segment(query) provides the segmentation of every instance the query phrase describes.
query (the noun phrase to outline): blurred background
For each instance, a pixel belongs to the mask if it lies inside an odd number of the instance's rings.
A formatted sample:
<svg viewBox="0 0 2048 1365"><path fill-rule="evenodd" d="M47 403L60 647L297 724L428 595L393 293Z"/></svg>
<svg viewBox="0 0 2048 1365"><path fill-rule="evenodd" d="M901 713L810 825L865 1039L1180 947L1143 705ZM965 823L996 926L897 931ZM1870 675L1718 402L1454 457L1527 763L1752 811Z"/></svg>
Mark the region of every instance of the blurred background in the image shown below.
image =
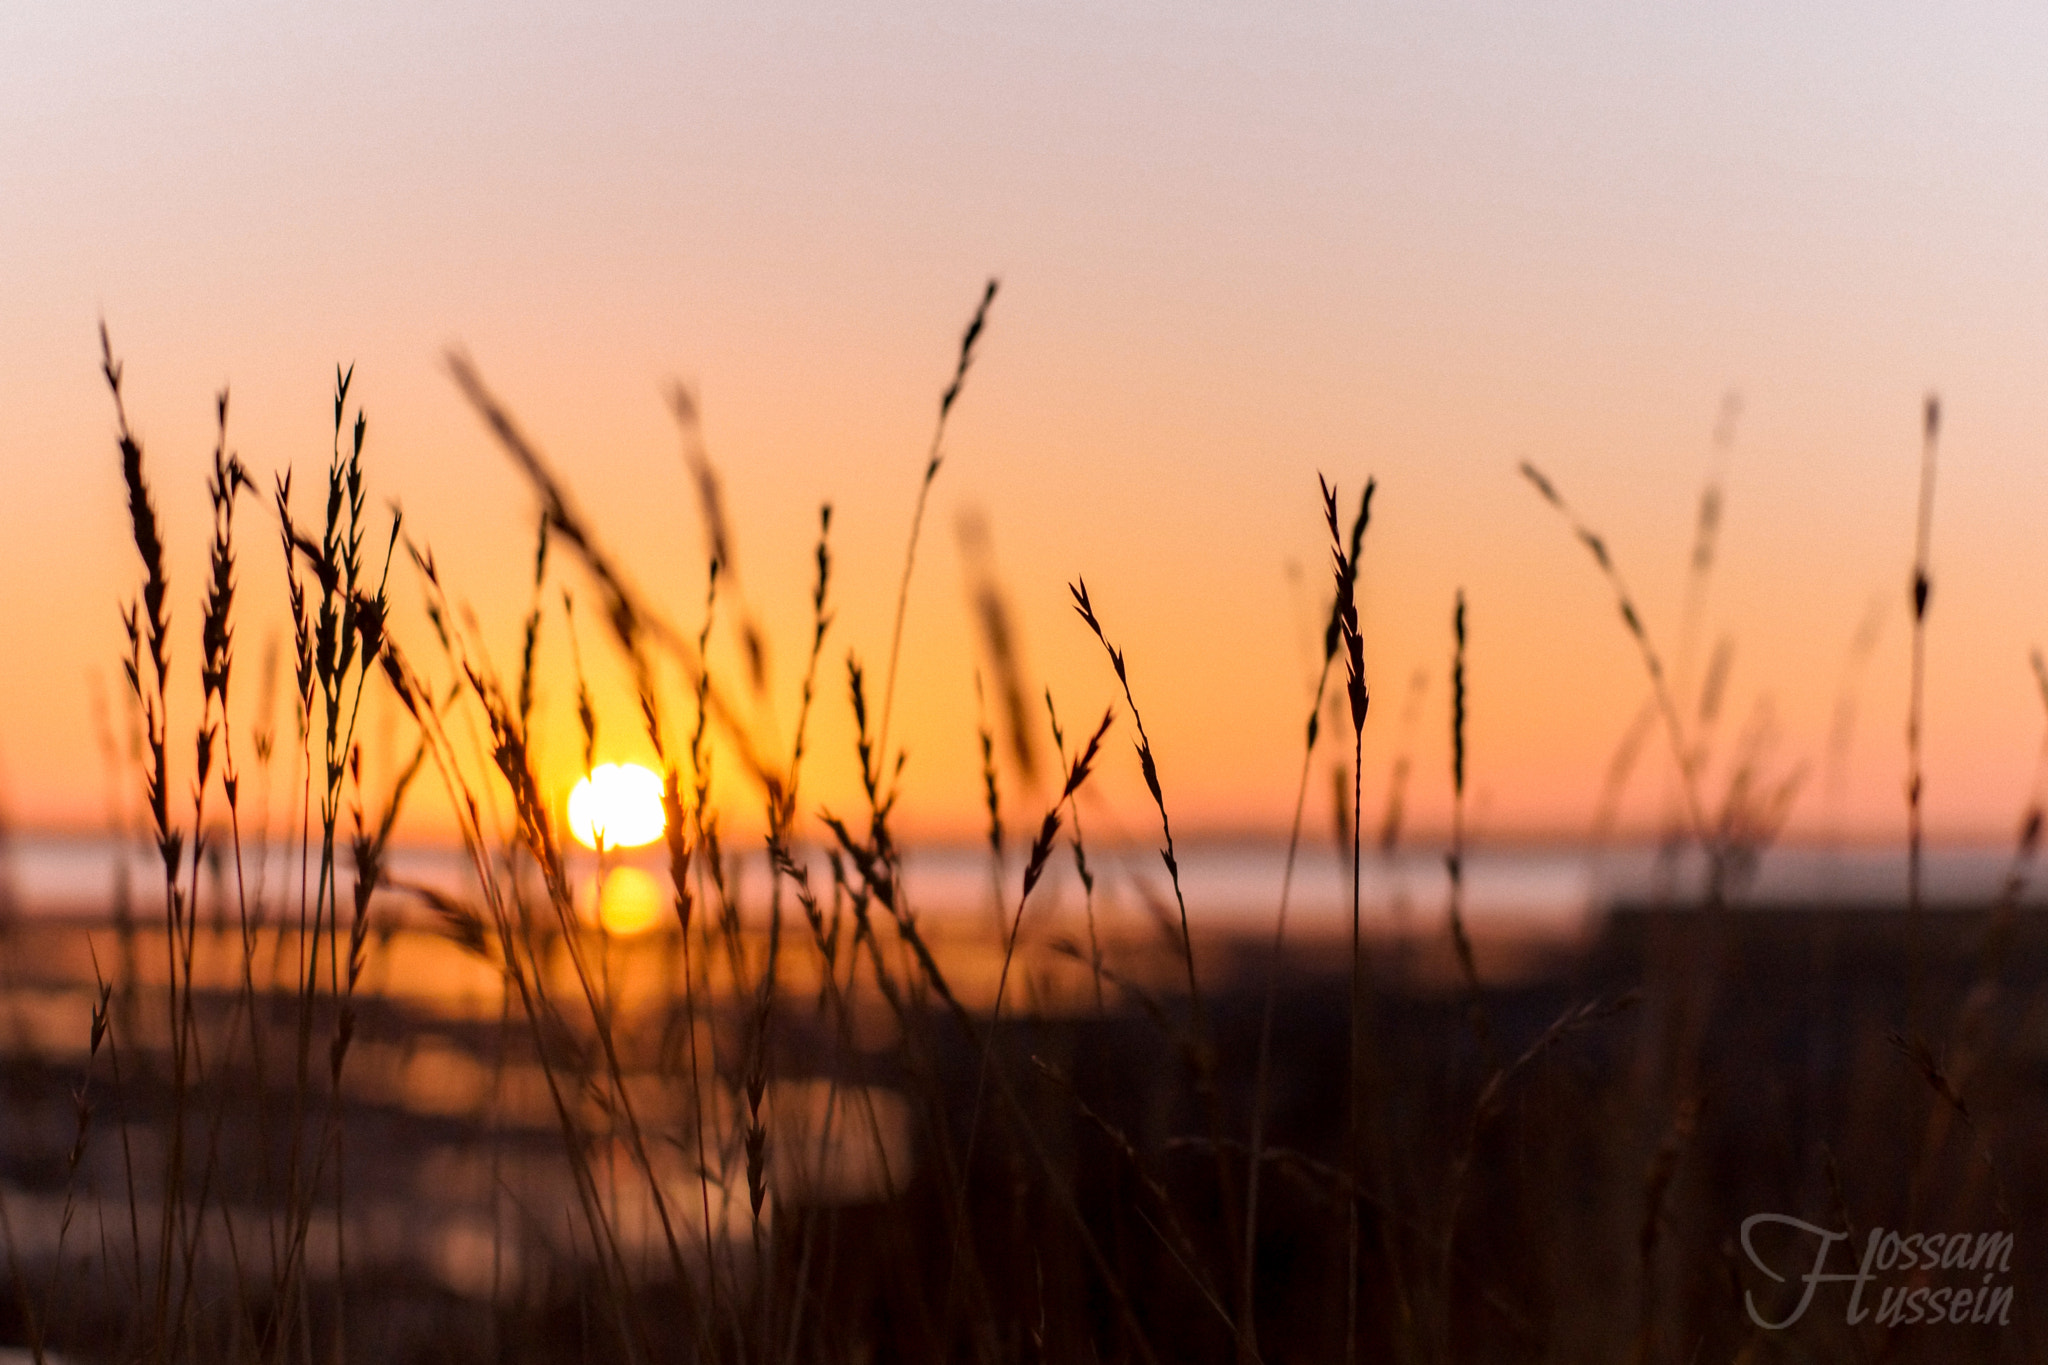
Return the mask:
<svg viewBox="0 0 2048 1365"><path fill-rule="evenodd" d="M1378 813L1398 754L1413 752L1409 828L1439 832L1448 813L1448 663L1453 592L1470 599L1471 827L1477 840L1585 840L1648 687L1594 565L1514 469L1534 460L1610 544L1662 652L1692 690L1727 640L1720 755L1752 733L1772 773L1805 772L1789 821L1795 839L1895 840L1902 833L1908 594L1924 393L1944 395L1928 647L1928 815L1938 838L2007 840L2032 785L2044 711L2027 659L2043 630L2048 252L2040 235L2048 116L2035 69L2048 17L2021 5L1956 18L1934 6L1310 5L1279 15L1216 5L805 6L263 5L127 3L0 13L0 414L0 789L16 829L100 830L110 807L102 734L123 732L119 611L137 582L94 326L111 327L170 544L174 624L196 643L215 391L232 388L228 439L263 485L286 467L315 487L328 455L335 365L354 365L373 506L395 501L504 667L527 609L535 503L448 381L444 352L462 346L533 434L647 594L695 631L709 552L665 386L692 385L735 535L727 593L761 621L780 716L794 711L819 502L834 504L836 618L809 782L818 804L856 803L840 659L852 648L878 670L935 404L985 276L1003 286L949 434L911 596L899 706L906 830L968 840L981 828L974 595L992 583L1011 611L1027 697L1050 685L1075 730L1109 701L1114 682L1067 601L1080 574L1129 660L1177 815L1194 831L1270 833L1287 825L1329 568L1315 477L1379 485L1360 589L1375 707L1366 731L1365 809ZM281 621L281 559L260 502L244 508L239 679L252 688ZM564 636L551 626L541 656L542 768L564 792L580 764ZM1669 811L1671 758L1653 734L1613 804L1615 829L1649 833ZM593 616L583 642L611 725L599 758L647 759ZM1700 492L1722 485L1715 560L1691 628L1685 603ZM1142 787L1119 737L1100 784L1144 838ZM417 577L399 556L400 640L419 635ZM439 794L422 790L410 837L447 835ZM1329 830L1332 782L1316 774L1309 826Z"/></svg>

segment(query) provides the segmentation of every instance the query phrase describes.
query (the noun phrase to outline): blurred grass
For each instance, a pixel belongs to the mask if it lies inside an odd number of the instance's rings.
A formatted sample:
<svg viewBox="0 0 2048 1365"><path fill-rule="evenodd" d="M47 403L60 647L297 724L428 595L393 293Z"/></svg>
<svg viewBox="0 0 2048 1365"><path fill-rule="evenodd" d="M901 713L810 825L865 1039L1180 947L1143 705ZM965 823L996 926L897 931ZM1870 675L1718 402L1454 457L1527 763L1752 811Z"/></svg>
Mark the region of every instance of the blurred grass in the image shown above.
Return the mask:
<svg viewBox="0 0 2048 1365"><path fill-rule="evenodd" d="M2043 1268L2023 1239L2048 1210L2030 1155L2048 1133L2041 968L2048 938L2021 906L2040 819L2029 820L1996 903L1935 914L1738 904L1798 782L1742 752L1717 799L1702 781L1712 706L1666 668L1604 542L1537 470L1523 470L1593 555L1641 652L1680 781L1676 844L1706 858L1704 899L1624 908L1588 944L1531 955L1450 920L1443 936L1395 941L1364 931L1357 737L1373 718L1355 601L1371 487L1347 536L1324 488L1336 573L1301 767L1304 800L1326 718L1354 727L1346 839L1355 896L1348 940L1288 935L1282 886L1272 933L1198 935L1188 922L1160 767L1139 718L1146 670L1110 644L1115 610L1074 589L1124 699L1090 741L1046 721L1064 782L1017 782L1043 809L1005 813L998 764L1033 765L1014 653L991 643L1006 750L983 732L984 785L1000 930L926 920L891 825L904 759L887 734L923 509L995 290L991 283L963 337L919 483L885 672L876 690L856 651L832 659L830 508L821 511L805 668L786 733L765 725L767 670L714 677L708 645L721 620L763 657L687 394L676 399L715 554L700 627L683 629L629 583L544 457L465 360L455 377L536 494L542 513L518 677L502 678L449 597L429 547L363 507L364 418L337 372L333 453L318 517L305 521L286 479L263 495L228 449L226 395L211 483L214 543L199 627L200 714L179 732L169 713L175 615L141 443L118 427L142 587L126 617L148 839L164 876L92 931L15 917L0 924L0 1224L12 1294L0 1298L0 1334L38 1359L191 1361L1089 1361L2037 1359ZM575 629L563 562L598 608L576 650L615 648L635 680L637 715L600 717L579 692L586 761L601 723L642 729L663 769L665 887L657 929L621 938L590 917L558 809L534 775L532 661L549 631ZM1903 1328L1850 1322L1827 1292L1794 1330L1762 1330L1745 1300L1781 1314L1787 1294L1737 1247L1744 1218L1769 1211L1836 1228L2020 1232L2011 1325ZM1160 817L1165 884L1141 892L1151 918L1099 919L1077 797L1129 739ZM292 621L290 727L233 688L239 505L274 518ZM384 855L414 781L440 781L460 818L470 874L460 891L393 882ZM855 713L862 808L818 812L803 800L806 726L816 702L841 696ZM354 719L373 690L395 695L414 726L396 782L366 790ZM1057 856L1085 887L1086 940L1034 915L1033 890ZM429 639L389 636L391 568L407 564L426 601ZM761 812L768 876L746 884L725 823L747 803ZM1462 797L1467 677L1465 599L1456 602L1451 726ZM244 764L267 794L244 828ZM1011 883L1009 827L1033 832ZM119 409L122 371L108 343L104 373ZM297 875L269 879L281 843ZM984 563L977 599L1002 601Z"/></svg>

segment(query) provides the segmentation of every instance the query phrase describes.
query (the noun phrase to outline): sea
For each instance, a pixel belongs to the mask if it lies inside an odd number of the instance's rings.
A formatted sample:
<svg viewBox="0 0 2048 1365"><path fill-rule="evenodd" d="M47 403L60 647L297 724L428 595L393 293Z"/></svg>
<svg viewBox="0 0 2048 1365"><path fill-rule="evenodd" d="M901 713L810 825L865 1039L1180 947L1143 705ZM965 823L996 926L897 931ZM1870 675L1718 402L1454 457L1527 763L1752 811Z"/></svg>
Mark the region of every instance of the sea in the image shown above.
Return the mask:
<svg viewBox="0 0 2048 1365"><path fill-rule="evenodd" d="M1324 840L1289 857L1285 845L1255 840L1202 840L1177 847L1177 884L1155 846L1090 847L1085 883L1069 846L1062 844L1024 905L1028 916L1178 917L1181 902L1194 929L1244 932L1272 926L1284 903L1290 933L1313 935L1349 929L1354 891L1352 858ZM1457 897L1472 926L1579 935L1619 908L1664 905L1679 909L1702 902L1706 863L1699 855L1640 844L1597 847L1540 844L1479 846L1463 856ZM25 916L104 920L124 898L138 918L161 913L163 869L153 847L103 837L15 833L0 846L0 903ZM1784 846L1767 850L1730 878L1727 904L1741 906L1883 909L1907 904L1908 853L1896 845ZM1009 851L999 877L986 845L934 845L907 850L901 879L906 901L918 915L968 923L1014 918L1021 896L1023 849ZM1358 861L1356 889L1359 914L1375 932L1424 932L1442 924L1453 893L1445 849L1419 845L1387 853L1367 848ZM235 903L238 879L247 900L295 905L306 882L306 861L297 847L245 852L238 871L231 852L217 845L198 867L197 900L202 917ZM1931 846L1922 857L1922 902L1932 909L1989 906L2013 876L2029 869L2008 844ZM393 849L387 870L394 881L461 897L477 895L478 873L459 846L411 845ZM586 893L621 872L666 879L666 862L658 848L617 852L603 860L579 850L569 860L570 878ZM760 854L740 854L728 866L728 889L747 916L766 906L767 863ZM823 848L800 852L821 902L829 901L834 872ZM413 897L380 895L381 914L416 913Z"/></svg>

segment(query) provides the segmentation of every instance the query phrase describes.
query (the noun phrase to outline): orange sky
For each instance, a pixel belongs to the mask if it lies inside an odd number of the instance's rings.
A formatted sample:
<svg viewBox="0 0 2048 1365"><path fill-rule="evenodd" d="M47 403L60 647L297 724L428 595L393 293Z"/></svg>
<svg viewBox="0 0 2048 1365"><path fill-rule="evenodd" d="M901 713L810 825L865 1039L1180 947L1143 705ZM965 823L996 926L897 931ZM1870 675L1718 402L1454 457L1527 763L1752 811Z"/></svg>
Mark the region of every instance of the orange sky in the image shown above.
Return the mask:
<svg viewBox="0 0 2048 1365"><path fill-rule="evenodd" d="M1592 564L1513 470L1538 461L1610 541L1661 644L1675 655L1692 513L1724 391L1743 395L1705 637L1735 641L1727 738L1768 698L1780 735L1772 771L1810 764L1794 829L1889 836L1901 828L1908 577L1922 392L1946 397L1929 645L1929 808L1937 830L2004 834L2025 801L2044 720L2026 654L2048 638L2048 405L2042 16L2017 8L1960 27L1933 7L1712 7L1686 18L1630 7L1342 6L1276 17L1216 6L706 10L659 6L368 6L314 17L271 5L128 5L0 14L0 789L18 823L94 824L106 807L89 697L118 683L118 606L136 583L93 328L112 326L168 529L181 660L195 662L212 392L232 386L232 443L261 477L289 462L310 482L326 458L333 363L355 363L375 499L399 499L502 664L514 658L534 504L448 383L440 355L460 342L525 421L647 590L694 631L706 553L661 387L676 375L696 384L733 513L744 588L770 629L785 720L801 643L817 501L834 502L837 606L811 796L850 808L842 658L852 647L877 671L934 402L983 277L1004 282L934 493L906 639L898 730L910 748L904 811L922 829L972 833L979 819L972 638L957 523L982 511L1031 671L1078 730L1111 699L1112 677L1065 602L1080 573L1131 666L1177 816L1192 828L1284 824L1298 763L1309 599L1328 590L1315 475L1381 480L1363 590L1376 704L1367 734L1367 809L1377 810L1411 674L1425 669L1412 803L1426 823L1446 809L1448 614L1460 584L1472 602L1472 797L1481 834L1581 834L1645 684ZM279 576L273 532L247 507L239 686L252 691ZM1882 612L1839 796L1830 795L1828 741L1853 637L1874 601ZM551 775L565 780L575 741L555 623L543 681ZM1103 774L1128 829L1149 830L1121 737ZM636 757L629 711L611 711L604 757ZM1644 767L1629 810L1656 814L1659 770ZM1010 792L1013 828L1038 802Z"/></svg>

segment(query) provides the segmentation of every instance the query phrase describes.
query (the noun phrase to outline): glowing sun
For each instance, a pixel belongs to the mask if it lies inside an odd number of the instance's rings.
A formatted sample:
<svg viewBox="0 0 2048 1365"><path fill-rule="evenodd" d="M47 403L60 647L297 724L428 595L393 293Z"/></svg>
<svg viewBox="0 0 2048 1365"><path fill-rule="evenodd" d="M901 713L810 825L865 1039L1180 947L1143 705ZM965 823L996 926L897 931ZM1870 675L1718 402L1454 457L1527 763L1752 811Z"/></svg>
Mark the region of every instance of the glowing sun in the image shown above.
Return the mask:
<svg viewBox="0 0 2048 1365"><path fill-rule="evenodd" d="M602 764L577 783L568 797L567 814L570 831L579 842L593 850L647 845L660 837L664 830L663 781L656 773L635 764Z"/></svg>

